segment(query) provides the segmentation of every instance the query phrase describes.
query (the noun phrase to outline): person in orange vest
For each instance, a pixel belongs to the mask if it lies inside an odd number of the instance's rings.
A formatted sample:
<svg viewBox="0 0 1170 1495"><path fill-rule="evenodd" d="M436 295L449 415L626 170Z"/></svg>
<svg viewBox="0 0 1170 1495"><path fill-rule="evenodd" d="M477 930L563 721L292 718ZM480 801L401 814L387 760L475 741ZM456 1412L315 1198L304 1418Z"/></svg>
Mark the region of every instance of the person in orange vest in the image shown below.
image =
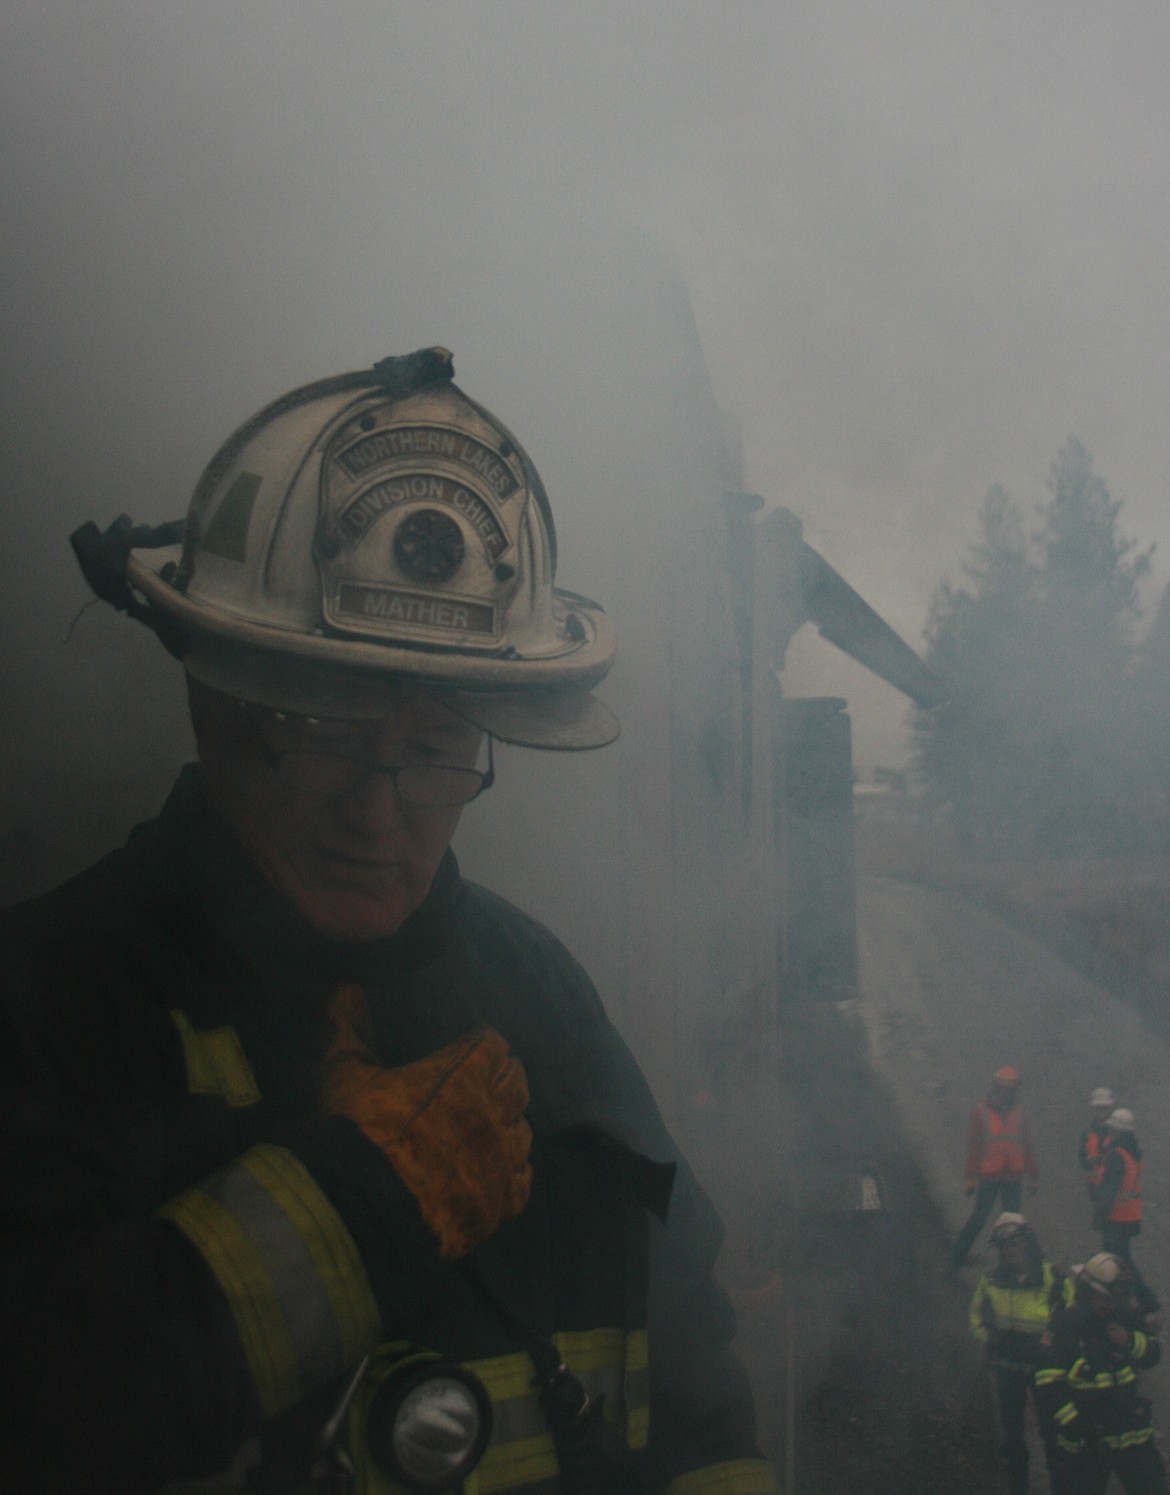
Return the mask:
<svg viewBox="0 0 1170 1495"><path fill-rule="evenodd" d="M1143 1279L1131 1255L1131 1239L1141 1232L1142 1209L1141 1185L1143 1168L1142 1151L1135 1134L1135 1118L1133 1112L1125 1108L1117 1108L1106 1119L1099 1179L1094 1190L1094 1225L1101 1230L1103 1250L1115 1254L1125 1263L1132 1275L1137 1306L1145 1314L1156 1312L1160 1305L1158 1299Z"/></svg>
<svg viewBox="0 0 1170 1495"><path fill-rule="evenodd" d="M1081 1132L1078 1147L1078 1162L1087 1177L1090 1195L1100 1179L1100 1165L1105 1135L1105 1122L1116 1106L1115 1094L1107 1087L1096 1087L1089 1097L1090 1122Z"/></svg>
<svg viewBox="0 0 1170 1495"><path fill-rule="evenodd" d="M969 1124L964 1192L975 1197L973 1208L952 1249L951 1264L955 1270L963 1266L974 1241L988 1219L998 1196L1002 1210L1016 1214L1020 1209L1024 1177L1028 1179L1031 1193L1038 1187L1038 1169L1032 1149L1029 1126L1017 1099L1021 1080L1020 1071L1009 1065L997 1068L986 1096L972 1108Z"/></svg>

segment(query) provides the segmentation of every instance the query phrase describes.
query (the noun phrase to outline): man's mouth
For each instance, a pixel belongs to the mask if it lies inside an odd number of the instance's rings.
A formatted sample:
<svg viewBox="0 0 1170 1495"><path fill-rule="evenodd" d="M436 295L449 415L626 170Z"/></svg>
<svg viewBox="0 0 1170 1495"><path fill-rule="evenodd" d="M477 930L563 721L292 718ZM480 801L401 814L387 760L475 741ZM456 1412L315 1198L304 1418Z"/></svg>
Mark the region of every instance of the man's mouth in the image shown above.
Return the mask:
<svg viewBox="0 0 1170 1495"><path fill-rule="evenodd" d="M315 855L319 863L344 875L385 877L395 872L397 865L395 860L378 858L324 848L316 848Z"/></svg>

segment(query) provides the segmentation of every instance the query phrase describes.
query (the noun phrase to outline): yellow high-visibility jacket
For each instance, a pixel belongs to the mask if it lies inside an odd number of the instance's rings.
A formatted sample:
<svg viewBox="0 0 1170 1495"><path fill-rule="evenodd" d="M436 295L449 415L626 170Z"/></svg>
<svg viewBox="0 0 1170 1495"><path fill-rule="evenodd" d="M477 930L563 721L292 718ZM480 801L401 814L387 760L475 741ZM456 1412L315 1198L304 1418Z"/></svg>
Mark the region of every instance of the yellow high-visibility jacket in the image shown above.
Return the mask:
<svg viewBox="0 0 1170 1495"><path fill-rule="evenodd" d="M969 1305L968 1319L972 1337L988 1348L989 1353L999 1364L1030 1370L1036 1363L1040 1340L1056 1302L1072 1302L1074 1288L1071 1281L1062 1274L1057 1274L1049 1262L1042 1260L1023 1283L1000 1270L981 1276Z"/></svg>

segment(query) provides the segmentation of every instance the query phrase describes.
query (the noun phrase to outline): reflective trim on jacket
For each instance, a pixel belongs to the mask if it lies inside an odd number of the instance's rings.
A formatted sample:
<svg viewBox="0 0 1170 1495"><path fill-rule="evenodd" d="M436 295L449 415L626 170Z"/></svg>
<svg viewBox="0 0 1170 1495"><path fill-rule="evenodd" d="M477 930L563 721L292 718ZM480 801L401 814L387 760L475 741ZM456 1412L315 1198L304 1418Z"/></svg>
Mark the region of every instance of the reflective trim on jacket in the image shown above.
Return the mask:
<svg viewBox="0 0 1170 1495"><path fill-rule="evenodd" d="M968 1134L967 1179L1022 1179L1026 1173L1032 1180L1037 1177L1036 1163L1032 1154L1028 1124L1021 1108L1016 1105L1002 1115L983 1099L972 1110Z"/></svg>
<svg viewBox="0 0 1170 1495"><path fill-rule="evenodd" d="M969 1305L968 1320L972 1335L980 1344L987 1344L994 1335L1022 1335L1038 1341L1048 1322L1053 1304L1054 1286L1057 1282L1057 1274L1049 1262L1043 1261L1041 1283L1030 1286L1009 1286L998 1283L990 1273L981 1277ZM1074 1290L1071 1281L1061 1277L1058 1301L1071 1302ZM1005 1358L1013 1360L1010 1341L1003 1347L1009 1351ZM1030 1352L1026 1363L1035 1359Z"/></svg>

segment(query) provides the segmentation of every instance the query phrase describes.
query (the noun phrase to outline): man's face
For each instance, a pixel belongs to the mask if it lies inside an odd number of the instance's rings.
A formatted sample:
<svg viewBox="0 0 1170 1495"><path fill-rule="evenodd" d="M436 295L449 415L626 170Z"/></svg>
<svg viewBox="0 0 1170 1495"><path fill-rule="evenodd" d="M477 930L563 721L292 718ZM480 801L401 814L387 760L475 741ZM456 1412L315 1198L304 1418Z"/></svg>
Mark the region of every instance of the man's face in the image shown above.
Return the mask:
<svg viewBox="0 0 1170 1495"><path fill-rule="evenodd" d="M1095 1106L1091 1108L1093 1120L1098 1127L1103 1126L1105 1120L1111 1113L1113 1108L1110 1104L1103 1106Z"/></svg>
<svg viewBox="0 0 1170 1495"><path fill-rule="evenodd" d="M205 789L211 807L225 820L263 874L319 933L338 940L362 941L391 935L423 901L460 818L462 806L421 806L405 801L388 774L365 770L341 792L310 793L286 783L272 754L298 749L338 753L376 765L437 764L474 768L483 734L432 697L406 688L395 700L392 713L377 723L313 722L303 718L276 718L192 682L190 700Z"/></svg>
<svg viewBox="0 0 1170 1495"><path fill-rule="evenodd" d="M1019 1236L1015 1236L1008 1239L1004 1244L1002 1250L1003 1258L1006 1264L1012 1271L1022 1271L1028 1264L1028 1252L1025 1240Z"/></svg>

